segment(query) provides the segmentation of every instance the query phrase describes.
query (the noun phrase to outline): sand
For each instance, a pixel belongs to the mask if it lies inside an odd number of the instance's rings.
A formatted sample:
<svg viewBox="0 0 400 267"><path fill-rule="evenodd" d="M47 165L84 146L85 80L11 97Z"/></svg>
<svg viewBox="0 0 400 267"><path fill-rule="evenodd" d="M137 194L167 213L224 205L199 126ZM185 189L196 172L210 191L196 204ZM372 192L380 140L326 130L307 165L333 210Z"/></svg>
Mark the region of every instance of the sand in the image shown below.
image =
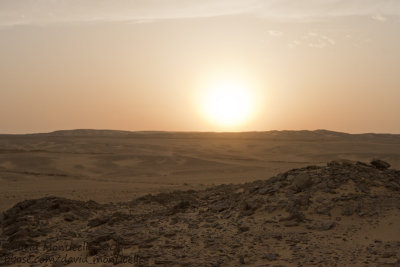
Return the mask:
<svg viewBox="0 0 400 267"><path fill-rule="evenodd" d="M373 158L383 159L391 163L394 168L400 168L400 135L379 135L373 134L355 135L326 131L283 131L236 133L184 133L162 132L133 132L85 130L76 130L32 135L0 135L0 211L9 208L19 201L53 195L80 200L94 200L101 203L127 201L148 193L170 192L177 189L202 189L211 185L248 182L268 178L290 169L310 165L323 165L332 160L343 159L369 161Z"/></svg>

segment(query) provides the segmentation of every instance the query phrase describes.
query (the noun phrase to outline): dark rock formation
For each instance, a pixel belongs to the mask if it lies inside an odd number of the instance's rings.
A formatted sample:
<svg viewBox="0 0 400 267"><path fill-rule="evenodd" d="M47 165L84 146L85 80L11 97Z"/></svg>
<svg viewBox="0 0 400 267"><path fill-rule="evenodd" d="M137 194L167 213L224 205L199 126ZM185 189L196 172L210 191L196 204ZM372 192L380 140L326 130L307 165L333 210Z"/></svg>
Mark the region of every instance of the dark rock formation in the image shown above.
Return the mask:
<svg viewBox="0 0 400 267"><path fill-rule="evenodd" d="M380 241L365 230L381 227L381 222L398 216L400 205L400 171L389 169L389 163L374 159L370 164L342 160L329 162L326 166L311 166L291 170L266 180L237 185L220 185L200 191L179 191L145 196L127 203L111 204L99 204L92 201L84 202L55 197L49 197L21 202L5 212L1 219L2 230L0 237L1 245L0 256L27 254L21 248L39 246L45 242L60 246L67 243L84 244L85 250L81 253L92 259L98 256L122 259L133 255L137 266L152 266L156 265L177 266L232 266L243 265L260 266L271 264L275 266L310 265L326 266L336 262L340 266L357 266L375 263L397 265L400 261L400 236L393 236L392 240ZM31 252L37 256L47 256L50 252L40 250ZM353 237L363 235L366 241L357 243ZM65 251L53 251L52 254L65 255ZM398 226L385 223L385 229ZM351 238L354 243L346 243ZM5 266L11 263L1 262Z"/></svg>
<svg viewBox="0 0 400 267"><path fill-rule="evenodd" d="M390 164L384 161L378 159L374 159L376 160L371 161L371 165L372 165L378 169L384 170L390 168Z"/></svg>

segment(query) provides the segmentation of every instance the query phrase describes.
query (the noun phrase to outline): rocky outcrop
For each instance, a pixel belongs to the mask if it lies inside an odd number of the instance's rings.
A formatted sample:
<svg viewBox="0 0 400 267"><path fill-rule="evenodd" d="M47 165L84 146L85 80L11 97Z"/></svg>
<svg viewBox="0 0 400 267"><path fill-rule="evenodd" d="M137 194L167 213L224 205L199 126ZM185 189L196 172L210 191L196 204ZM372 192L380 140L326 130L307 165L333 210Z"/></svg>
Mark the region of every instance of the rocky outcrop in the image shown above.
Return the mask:
<svg viewBox="0 0 400 267"><path fill-rule="evenodd" d="M129 259L135 261L138 266L235 266L240 265L259 266L271 264L277 266L303 266L318 265L323 266L368 265L373 263L400 265L400 237L396 231L386 240L381 240L379 231L372 231L384 226L386 230L395 229L399 219L400 199L400 171L391 169L389 164L380 160L374 160L370 164L343 160L330 162L325 166L310 166L285 172L269 179L245 184L216 186L200 191L181 191L145 196L127 203L102 205L91 201L85 202L53 197L23 201L4 213L1 222L2 227L1 238L2 242L0 256L24 255L23 247L32 247L50 243L59 248L67 244L83 245L82 253L90 262L100 256L119 264ZM59 250L48 251L36 250L33 254L43 256L62 254Z"/></svg>

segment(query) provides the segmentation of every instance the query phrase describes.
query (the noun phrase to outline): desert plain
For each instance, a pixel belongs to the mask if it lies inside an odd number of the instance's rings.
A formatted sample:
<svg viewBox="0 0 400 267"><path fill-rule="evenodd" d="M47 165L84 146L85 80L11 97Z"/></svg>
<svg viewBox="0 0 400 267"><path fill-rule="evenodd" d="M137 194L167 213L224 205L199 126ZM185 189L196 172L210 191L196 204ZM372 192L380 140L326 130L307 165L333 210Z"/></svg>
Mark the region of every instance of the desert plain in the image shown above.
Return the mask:
<svg viewBox="0 0 400 267"><path fill-rule="evenodd" d="M26 251L21 251L21 245L35 246L42 242L86 244L85 257L121 255L127 257L135 255L133 266L400 266L400 171L400 135L384 134L349 134L324 130L310 131L283 131L228 133L168 132L135 132L96 130L73 130L31 135L0 135L0 208L2 212L1 255L23 256ZM32 263L25 266L84 266L88 263L64 262ZM58 251L36 252L35 255L53 256L63 254ZM112 252L102 249L106 246L116 246ZM97 266L113 266L108 261ZM2 262L9 266L13 262Z"/></svg>
<svg viewBox="0 0 400 267"><path fill-rule="evenodd" d="M54 195L80 200L92 200L102 202L113 202L128 201L145 194L166 192L178 189L203 189L212 185L249 182L269 178L279 173L295 168L311 165L324 165L331 160L344 159L359 161L369 161L375 158L386 160L395 168L400 169L400 135L370 134L355 135L326 131L284 131L233 133L206 133L134 132L87 130L75 130L71 131L61 131L45 134L19 135L0 135L0 210L4 210L22 200Z"/></svg>

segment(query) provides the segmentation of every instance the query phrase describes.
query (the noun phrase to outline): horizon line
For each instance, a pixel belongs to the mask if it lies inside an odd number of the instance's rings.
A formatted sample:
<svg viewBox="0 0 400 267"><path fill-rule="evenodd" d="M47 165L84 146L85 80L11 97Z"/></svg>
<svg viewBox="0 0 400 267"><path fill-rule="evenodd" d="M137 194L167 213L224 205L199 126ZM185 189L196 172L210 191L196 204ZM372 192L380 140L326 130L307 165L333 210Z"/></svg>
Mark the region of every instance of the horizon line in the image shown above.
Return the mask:
<svg viewBox="0 0 400 267"><path fill-rule="evenodd" d="M85 128L76 128L74 129L66 129L56 130L45 132L37 132L15 133L1 133L0 131L0 136L11 135L15 136L28 135L34 135L55 134L63 132L67 132L88 131L95 131L99 132L103 131L112 132L117 132L129 134L140 133L205 133L203 134L210 133L256 133L279 132L320 132L324 131L334 133L353 135L365 135L369 134L386 135L400 135L400 133L380 132L347 132L334 130L322 129L303 129L295 130L291 129L279 130L258 130L236 131L187 131L181 130L177 131L171 130L129 130L107 129Z"/></svg>

